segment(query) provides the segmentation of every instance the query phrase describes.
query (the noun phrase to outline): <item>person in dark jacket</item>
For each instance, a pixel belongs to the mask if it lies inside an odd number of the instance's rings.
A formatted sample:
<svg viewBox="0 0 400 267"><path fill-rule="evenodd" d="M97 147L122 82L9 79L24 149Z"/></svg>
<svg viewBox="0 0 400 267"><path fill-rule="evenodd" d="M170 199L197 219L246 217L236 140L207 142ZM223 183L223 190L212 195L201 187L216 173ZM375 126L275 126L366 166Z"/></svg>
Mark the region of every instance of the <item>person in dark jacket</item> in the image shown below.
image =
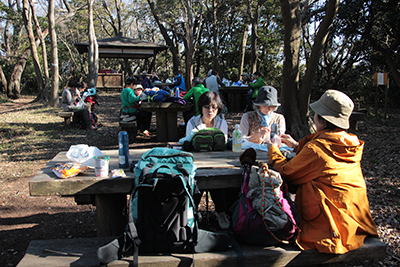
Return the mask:
<svg viewBox="0 0 400 267"><path fill-rule="evenodd" d="M76 104L80 99L80 93L78 89L77 90L78 84L73 78L68 82L68 86L63 90L62 95L62 105L63 111L74 111L74 121L79 123L81 128L94 130L98 128L94 126L88 110L84 105L78 107Z"/></svg>
<svg viewBox="0 0 400 267"><path fill-rule="evenodd" d="M174 74L173 85L176 89L177 88L182 91L186 91L185 83L184 79L180 73L179 72L175 72Z"/></svg>

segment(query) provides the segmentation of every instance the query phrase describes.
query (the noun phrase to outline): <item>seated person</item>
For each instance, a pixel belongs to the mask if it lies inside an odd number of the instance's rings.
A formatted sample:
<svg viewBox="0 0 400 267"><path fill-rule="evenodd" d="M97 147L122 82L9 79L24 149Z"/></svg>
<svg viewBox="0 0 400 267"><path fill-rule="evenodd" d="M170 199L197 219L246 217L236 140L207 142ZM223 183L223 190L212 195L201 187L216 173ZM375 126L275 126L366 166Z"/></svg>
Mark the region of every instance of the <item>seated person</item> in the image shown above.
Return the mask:
<svg viewBox="0 0 400 267"><path fill-rule="evenodd" d="M265 82L264 81L261 77L261 73L258 71L257 71L252 74L253 81L250 80L249 82L249 86L251 89L246 96L247 104L246 112L247 111L249 111L253 110L252 101L253 101L257 98L259 90L260 89L264 86L265 86Z"/></svg>
<svg viewBox="0 0 400 267"><path fill-rule="evenodd" d="M185 83L184 79L179 72L175 72L174 75L173 81L173 85L175 89L179 89L181 91L186 91Z"/></svg>
<svg viewBox="0 0 400 267"><path fill-rule="evenodd" d="M68 83L68 87L65 88L62 93L62 105L63 111L67 112L72 111L74 112L74 121L78 122L80 127L84 129L89 129L94 130L98 128L93 125L94 123L91 118L88 110L84 104L79 108L76 104L80 99L80 92L77 88L78 84L75 80L71 79Z"/></svg>
<svg viewBox="0 0 400 267"><path fill-rule="evenodd" d="M211 70L211 76L210 76L204 80L204 86L209 89L209 90L217 93L218 95L219 93L219 87L225 87L225 85L223 83L216 70Z"/></svg>
<svg viewBox="0 0 400 267"><path fill-rule="evenodd" d="M205 92L209 91L209 89L205 88L200 77L195 77L192 81L192 88L185 94L183 98L186 102L190 102L194 104L193 105L190 110L184 112L183 114L186 126L188 121L191 117L200 115L200 110L198 104L199 97Z"/></svg>
<svg viewBox="0 0 400 267"><path fill-rule="evenodd" d="M270 142L268 151L269 161L273 168L280 172L287 182L298 186L296 197L297 206L300 216L299 232L296 242L302 250L316 249L322 253L342 254L362 246L367 235L378 236L376 226L371 216L367 195L366 186L360 164L364 143L355 135L348 133L349 121L354 105L351 99L342 92L334 90L327 90L318 101L314 102L310 106L315 113L314 120L317 132L308 136L297 142L289 135L285 134L281 136L281 141L290 147L295 148L297 155L288 162L280 151L275 138Z"/></svg>
<svg viewBox="0 0 400 267"><path fill-rule="evenodd" d="M121 93L121 100L122 104L121 115L121 120L129 122L127 121L137 120L138 128L138 135L149 136L149 132L148 130L150 126L151 118L152 113L141 110L140 106L141 102L141 97L145 97L145 94L143 92L143 88L139 81L134 77L129 77L126 82L126 88L123 89Z"/></svg>
<svg viewBox="0 0 400 267"><path fill-rule="evenodd" d="M155 71L153 71L152 74L151 79L150 79L152 83L161 83L161 80Z"/></svg>
<svg viewBox="0 0 400 267"><path fill-rule="evenodd" d="M86 83L82 81L77 83L77 88L79 92L79 94L78 101L76 101L76 105L80 106L85 107L88 109L90 117L94 126L98 127L97 122L98 119L96 114L94 112L94 106L97 101L98 100L93 101L93 96L88 96L87 88L87 84ZM91 89L95 90L94 88Z"/></svg>
<svg viewBox="0 0 400 267"><path fill-rule="evenodd" d="M139 76L139 79L144 89L151 88L153 88L153 86L150 80L147 76L147 72L143 70L142 75Z"/></svg>
<svg viewBox="0 0 400 267"><path fill-rule="evenodd" d="M268 141L270 138L271 125L275 123L279 125L279 130L281 134L285 133L286 129L285 119L283 115L276 113L275 111L280 104L277 99L277 91L274 87L270 86L265 86L260 89L257 97L253 103L254 111L250 111L245 113L242 117L240 123L240 129L242 133L244 139L254 143L262 144Z"/></svg>
<svg viewBox="0 0 400 267"><path fill-rule="evenodd" d="M249 84L251 81L249 77L248 73L244 73L240 76L242 77L241 82L243 85L249 85Z"/></svg>
<svg viewBox="0 0 400 267"><path fill-rule="evenodd" d="M209 128L219 128L225 135L225 141L227 141L228 133L228 127L227 122L217 115L222 111L223 105L219 95L212 91L208 91L199 96L198 104L200 111L200 115L192 117L189 121L186 128L186 135L190 134L192 130L199 130ZM229 209L233 203L237 198L239 191L236 189L232 190L228 189L214 189L209 191L214 202L217 219L220 227L225 230L229 228L230 224L228 215ZM195 204L198 205L200 201L200 198L195 200Z"/></svg>

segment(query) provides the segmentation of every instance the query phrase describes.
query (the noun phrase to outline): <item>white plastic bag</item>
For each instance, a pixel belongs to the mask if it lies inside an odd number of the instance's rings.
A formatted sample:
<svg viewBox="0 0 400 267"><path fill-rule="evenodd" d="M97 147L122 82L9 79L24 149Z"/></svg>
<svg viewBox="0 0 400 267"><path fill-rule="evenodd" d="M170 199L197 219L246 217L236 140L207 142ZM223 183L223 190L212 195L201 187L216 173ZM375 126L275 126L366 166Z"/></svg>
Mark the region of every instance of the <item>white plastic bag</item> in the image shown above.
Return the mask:
<svg viewBox="0 0 400 267"><path fill-rule="evenodd" d="M92 167L94 168L94 162L93 157L100 156L104 156L104 154L96 147L89 146L85 144L81 144L77 145L73 145L71 146L66 154L66 157L72 161L79 163L85 166Z"/></svg>

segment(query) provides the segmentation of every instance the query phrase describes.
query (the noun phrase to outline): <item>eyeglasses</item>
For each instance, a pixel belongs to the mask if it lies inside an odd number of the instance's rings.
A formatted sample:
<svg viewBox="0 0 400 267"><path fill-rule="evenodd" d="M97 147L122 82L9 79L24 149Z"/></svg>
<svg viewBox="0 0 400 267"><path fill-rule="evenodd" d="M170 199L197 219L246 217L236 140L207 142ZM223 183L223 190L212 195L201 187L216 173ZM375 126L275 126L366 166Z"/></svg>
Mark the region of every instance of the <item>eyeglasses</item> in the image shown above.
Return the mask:
<svg viewBox="0 0 400 267"><path fill-rule="evenodd" d="M202 107L207 110L211 108L213 110L219 109L218 108L218 106L216 105L206 105Z"/></svg>

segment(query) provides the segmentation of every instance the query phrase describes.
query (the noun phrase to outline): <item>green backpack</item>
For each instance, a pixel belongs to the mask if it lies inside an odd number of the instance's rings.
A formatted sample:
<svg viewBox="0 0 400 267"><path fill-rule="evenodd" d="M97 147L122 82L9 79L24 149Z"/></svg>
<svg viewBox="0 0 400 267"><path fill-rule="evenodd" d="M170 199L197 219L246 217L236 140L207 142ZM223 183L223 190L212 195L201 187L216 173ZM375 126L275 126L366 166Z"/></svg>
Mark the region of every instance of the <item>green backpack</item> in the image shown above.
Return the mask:
<svg viewBox="0 0 400 267"><path fill-rule="evenodd" d="M221 151L225 150L225 136L223 132L219 129L215 128L209 128L205 129L202 129L197 131L194 135L192 139L192 142L193 150L197 152L202 150L211 151Z"/></svg>

